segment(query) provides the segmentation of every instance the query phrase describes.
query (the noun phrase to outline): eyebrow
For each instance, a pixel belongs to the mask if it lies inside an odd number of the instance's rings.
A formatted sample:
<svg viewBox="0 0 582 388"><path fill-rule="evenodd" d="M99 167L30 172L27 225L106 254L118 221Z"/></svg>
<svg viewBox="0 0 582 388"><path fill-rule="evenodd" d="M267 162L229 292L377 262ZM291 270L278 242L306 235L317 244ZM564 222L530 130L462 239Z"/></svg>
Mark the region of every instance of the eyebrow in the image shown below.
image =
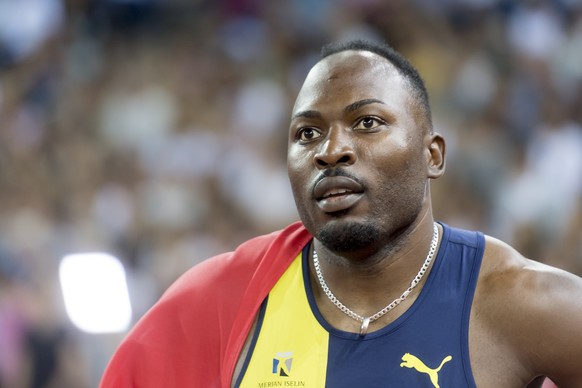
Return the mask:
<svg viewBox="0 0 582 388"><path fill-rule="evenodd" d="M321 118L321 114L319 112L311 110L306 110L308 111L302 111L295 113L292 117L292 119L299 118L299 117L306 118Z"/></svg>
<svg viewBox="0 0 582 388"><path fill-rule="evenodd" d="M344 113L349 113L355 111L363 106L370 104L378 103L380 104L384 104L381 100L375 99L363 99L350 104L344 108Z"/></svg>
<svg viewBox="0 0 582 388"><path fill-rule="evenodd" d="M377 103L384 104L381 100L375 99L364 99L355 102L348 105L343 109L344 113L348 113L353 112L365 105ZM308 110L305 111L301 111L296 113L292 116L292 120L293 119L301 117L306 118L321 118L321 115L318 111Z"/></svg>

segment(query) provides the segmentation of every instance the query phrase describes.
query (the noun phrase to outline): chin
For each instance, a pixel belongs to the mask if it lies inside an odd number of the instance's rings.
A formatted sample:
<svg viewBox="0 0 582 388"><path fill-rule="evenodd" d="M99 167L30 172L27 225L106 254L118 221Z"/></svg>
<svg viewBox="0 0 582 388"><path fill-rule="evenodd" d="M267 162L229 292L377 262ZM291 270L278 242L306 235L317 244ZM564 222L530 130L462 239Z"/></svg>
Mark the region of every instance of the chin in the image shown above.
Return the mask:
<svg viewBox="0 0 582 388"><path fill-rule="evenodd" d="M351 252L360 250L376 243L380 238L381 233L380 229L368 223L348 222L334 222L332 221L320 228L315 235L318 240L331 251L340 252Z"/></svg>

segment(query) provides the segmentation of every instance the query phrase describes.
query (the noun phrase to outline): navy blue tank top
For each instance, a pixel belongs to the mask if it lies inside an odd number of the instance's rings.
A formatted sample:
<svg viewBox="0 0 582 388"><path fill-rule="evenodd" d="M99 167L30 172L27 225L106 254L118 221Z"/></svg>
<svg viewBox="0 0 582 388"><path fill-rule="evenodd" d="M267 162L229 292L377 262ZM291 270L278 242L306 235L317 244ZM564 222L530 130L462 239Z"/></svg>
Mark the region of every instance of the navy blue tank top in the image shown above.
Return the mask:
<svg viewBox="0 0 582 388"><path fill-rule="evenodd" d="M281 288L278 282L260 309L258 323L237 386L250 387L302 386L307 387L389 387L410 388L429 387L444 388L475 387L469 359L468 334L470 312L484 249L484 237L481 233L452 228L443 224L443 237L432 268L418 297L409 309L397 319L382 329L363 336L334 329L321 315L314 300L308 265L309 252L307 247L281 279Z"/></svg>

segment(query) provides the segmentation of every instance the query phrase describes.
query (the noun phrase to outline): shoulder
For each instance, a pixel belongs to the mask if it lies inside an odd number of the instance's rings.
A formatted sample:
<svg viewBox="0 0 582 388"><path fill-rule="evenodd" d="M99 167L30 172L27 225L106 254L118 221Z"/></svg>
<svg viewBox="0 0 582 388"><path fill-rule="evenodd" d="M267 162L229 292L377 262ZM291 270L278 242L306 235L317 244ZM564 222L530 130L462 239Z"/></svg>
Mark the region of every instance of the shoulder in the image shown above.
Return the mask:
<svg viewBox="0 0 582 388"><path fill-rule="evenodd" d="M487 235L479 286L495 295L502 292L507 300L515 302L522 301L521 305L528 306L524 303L529 301L526 297L532 297L536 299L536 305L550 308L553 306L546 306L547 301L564 301L578 305L582 305L582 278L560 269L526 258L511 246ZM544 315L544 310L537 310Z"/></svg>
<svg viewBox="0 0 582 388"><path fill-rule="evenodd" d="M262 287L268 287L269 289L307 242L310 237L301 224L295 223L282 230L248 240L232 251L212 257L193 267L177 279L167 290L142 320L150 320L157 316L165 317L169 316L196 321L202 315L210 319L232 319L243 299L264 298ZM170 322L177 322L174 318Z"/></svg>
<svg viewBox="0 0 582 388"><path fill-rule="evenodd" d="M497 337L506 341L508 347L525 368L536 374L550 375L558 382L562 381L565 387L582 384L582 371L579 367L579 361L582 357L582 279L568 272L525 258L508 244L487 236L481 271L475 297L473 317L479 317L480 322Z"/></svg>
<svg viewBox="0 0 582 388"><path fill-rule="evenodd" d="M300 223L295 223L281 231L254 238L240 245L236 250L210 258L190 269L171 285L156 304L141 318L124 340L110 362L104 380L106 387L112 381L125 381L144 382L138 386L182 386L181 382L173 384L167 382L176 381L199 382L198 386L209 386L208 381L216 382L231 376L227 371L224 377L219 373L232 369L239 350L260 304L273 285L311 237Z"/></svg>

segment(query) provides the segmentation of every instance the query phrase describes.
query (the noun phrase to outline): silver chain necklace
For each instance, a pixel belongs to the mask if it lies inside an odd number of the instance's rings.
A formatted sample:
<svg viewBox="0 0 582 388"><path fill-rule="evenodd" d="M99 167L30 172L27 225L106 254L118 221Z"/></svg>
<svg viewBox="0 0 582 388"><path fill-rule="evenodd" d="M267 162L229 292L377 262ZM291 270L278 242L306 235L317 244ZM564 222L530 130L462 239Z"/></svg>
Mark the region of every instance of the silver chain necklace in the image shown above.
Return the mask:
<svg viewBox="0 0 582 388"><path fill-rule="evenodd" d="M313 260L316 273L319 283L325 294L332 303L345 314L357 321L362 322L359 334L363 337L367 332L370 323L375 321L386 314L406 299L411 292L417 285L420 281L428 268L435 254L438 242L439 235L439 231L436 223L433 223L433 235L430 247L426 259L417 274L413 279L409 287L403 292L401 296L376 313L368 317L364 317L356 313L341 303L328 287L323 277L317 253L314 245L313 252Z"/></svg>

